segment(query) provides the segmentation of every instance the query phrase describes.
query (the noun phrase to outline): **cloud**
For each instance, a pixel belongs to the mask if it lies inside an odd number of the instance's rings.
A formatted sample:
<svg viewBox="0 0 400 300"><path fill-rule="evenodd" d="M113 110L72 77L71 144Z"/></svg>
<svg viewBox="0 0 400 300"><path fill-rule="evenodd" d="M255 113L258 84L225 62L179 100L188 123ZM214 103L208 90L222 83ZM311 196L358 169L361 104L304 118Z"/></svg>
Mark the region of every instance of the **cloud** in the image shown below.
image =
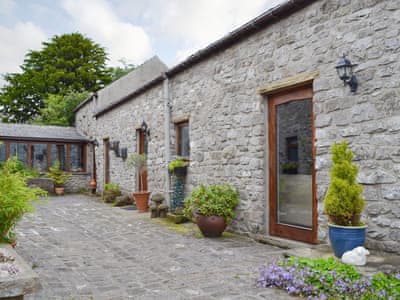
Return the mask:
<svg viewBox="0 0 400 300"><path fill-rule="evenodd" d="M46 35L41 28L30 22L19 22L10 28L0 25L0 53L1 57L0 74L20 72L19 65L23 64L24 57L30 49L37 49L41 47L41 43L46 40ZM0 83L0 87L5 83L1 76Z"/></svg>
<svg viewBox="0 0 400 300"><path fill-rule="evenodd" d="M104 0L62 0L62 6L70 16L76 28L76 30L88 36L98 43L106 48L110 58L109 65L118 65L118 60L122 58L126 59L130 63L138 64L150 57L153 52L149 38L143 28L121 20L113 11L113 7Z"/></svg>
<svg viewBox="0 0 400 300"><path fill-rule="evenodd" d="M4 15L7 15L13 12L16 6L16 4L14 0L1 0L0 3L0 13Z"/></svg>
<svg viewBox="0 0 400 300"><path fill-rule="evenodd" d="M225 35L237 27L245 23L260 14L267 9L272 7L284 1L285 0L254 0L250 1L236 0L202 0L198 1L176 0L149 0L145 1L122 1L118 3L116 10L122 17L140 19L142 23L146 24L147 31L151 34L154 39L155 44L159 43L163 43L162 48L167 44L176 47L175 54L174 63L176 63L198 50L204 47Z"/></svg>

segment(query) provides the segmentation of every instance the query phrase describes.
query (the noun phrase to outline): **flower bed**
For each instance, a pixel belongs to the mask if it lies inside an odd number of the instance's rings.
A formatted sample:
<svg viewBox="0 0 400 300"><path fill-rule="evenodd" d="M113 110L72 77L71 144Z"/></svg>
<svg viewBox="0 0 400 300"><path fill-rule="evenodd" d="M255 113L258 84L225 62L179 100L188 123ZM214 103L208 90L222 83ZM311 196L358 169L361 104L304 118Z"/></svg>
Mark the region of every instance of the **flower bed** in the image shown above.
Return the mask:
<svg viewBox="0 0 400 300"><path fill-rule="evenodd" d="M333 258L323 259L310 259L304 258L291 257L284 259L279 259L269 265L260 268L260 275L257 281L257 287L274 287L284 290L291 295L295 295L305 297L309 299L360 299L365 300L374 299L391 300L400 299L400 272L388 273L378 273L371 277L363 276L355 267L343 264L338 260Z"/></svg>

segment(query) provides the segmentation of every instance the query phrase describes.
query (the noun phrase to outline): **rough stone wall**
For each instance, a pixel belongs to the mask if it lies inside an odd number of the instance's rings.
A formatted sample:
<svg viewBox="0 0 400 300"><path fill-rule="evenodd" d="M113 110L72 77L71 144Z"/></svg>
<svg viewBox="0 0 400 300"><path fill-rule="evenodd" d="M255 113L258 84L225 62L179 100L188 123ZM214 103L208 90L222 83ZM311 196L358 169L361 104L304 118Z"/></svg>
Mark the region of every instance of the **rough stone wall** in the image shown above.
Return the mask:
<svg viewBox="0 0 400 300"><path fill-rule="evenodd" d="M68 177L67 181L65 184L65 192L70 193L75 193L90 190L90 183L91 175L87 173L78 174L76 173Z"/></svg>
<svg viewBox="0 0 400 300"><path fill-rule="evenodd" d="M335 57L342 52L348 52L353 63L358 63L355 72L360 84L357 92L354 96L349 92L349 88L338 85L336 73L323 74L314 86L315 97L317 162L318 174L318 194L320 200L326 191L329 179L328 173L331 165L330 158L330 147L333 141L347 140L355 155L355 162L360 168L358 180L363 185L366 202L365 218L368 224L368 241L367 246L400 253L400 128L400 58L400 1L346 1L342 2L326 1L318 4L328 20L315 26L316 34L328 47L318 49L322 57L316 57L317 61L324 58ZM321 214L321 236L324 237L326 218ZM318 69L324 70L323 63ZM330 21L329 16L334 17Z"/></svg>
<svg viewBox="0 0 400 300"><path fill-rule="evenodd" d="M165 192L164 173L163 169L164 163L164 110L162 94L162 85L153 88L113 110L105 114L98 117L95 128L95 135L100 145L96 148L97 166L97 178L99 191L103 190L104 174L104 162L102 158L104 157L104 148L103 139L108 137L110 141L119 141L119 148L127 148L128 156L133 153L137 152L137 134L136 130L141 124L143 120L147 123L150 133L148 148L148 187L151 192ZM109 151L110 163L110 181L119 184L124 193L132 193L136 188L136 174L135 170L127 167L126 163L121 157L117 157L114 151Z"/></svg>
<svg viewBox="0 0 400 300"><path fill-rule="evenodd" d="M268 124L265 106L268 99L257 94L257 89L272 82L304 72L319 71L319 75L313 82L313 108L315 116L317 188L319 207L319 240L326 240L327 219L323 212L322 200L329 182L330 148L333 142L346 139L355 154L355 161L360 167L359 182L363 184L367 205L364 216L368 224L368 246L400 253L400 89L400 41L399 36L400 2L395 0L377 1L346 0L338 1L325 0L317 2L195 65L170 79L171 117L190 115L191 160L186 187L187 194L200 183L229 182L240 190L241 200L232 229L244 233L268 233L268 146L267 142ZM78 125L95 135L100 143L97 153L98 181L102 183L102 138L109 136L111 140L120 140L120 147L128 147L128 153L135 151L136 143L135 127L145 120L151 130L149 153L149 188L154 191L164 189L163 157L164 153L162 88L161 84L100 117L93 126L88 124L94 120L81 121L83 109L78 114ZM358 64L355 73L359 81L359 89L355 95L339 81L334 67L342 53L347 53L352 62ZM123 189L133 190L134 174L125 168L124 163L111 152L111 181L120 183ZM171 124L171 144L174 137L173 124Z"/></svg>
<svg viewBox="0 0 400 300"><path fill-rule="evenodd" d="M191 189L199 183L230 182L241 190L241 202L234 228L241 232L265 232L267 228L266 220L267 202L265 190L268 165L264 158L267 153L265 113L256 92L258 87L299 73L319 70L320 74L313 82L317 161L317 178L319 209L319 239L326 240L326 217L323 213L322 200L329 182L330 156L330 147L334 141L348 140L360 169L359 181L364 185L364 193L367 200L366 217L369 225L368 236L369 245L391 251L400 252L399 209L400 200L399 179L400 112L399 87L400 78L399 67L400 41L398 37L400 3L396 1L320 1L275 24L180 74L171 80L171 97L174 115L190 113L191 162L187 188ZM359 64L354 70L360 82L358 92L354 95L339 80L334 67L342 53L347 53L352 62Z"/></svg>

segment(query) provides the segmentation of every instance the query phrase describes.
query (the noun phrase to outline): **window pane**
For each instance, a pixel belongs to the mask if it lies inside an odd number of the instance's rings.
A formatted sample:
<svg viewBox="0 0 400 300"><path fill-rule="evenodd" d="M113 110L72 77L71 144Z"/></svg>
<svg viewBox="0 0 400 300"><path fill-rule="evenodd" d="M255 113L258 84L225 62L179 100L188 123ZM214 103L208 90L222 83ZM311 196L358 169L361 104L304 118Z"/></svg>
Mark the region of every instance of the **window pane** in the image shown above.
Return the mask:
<svg viewBox="0 0 400 300"><path fill-rule="evenodd" d="M7 160L6 159L6 146L4 142L2 144L0 141L0 162L3 161Z"/></svg>
<svg viewBox="0 0 400 300"><path fill-rule="evenodd" d="M33 165L32 167L40 172L45 172L47 169L47 144L33 144L32 147L31 156L31 160Z"/></svg>
<svg viewBox="0 0 400 300"><path fill-rule="evenodd" d="M276 110L276 149L277 173L276 184L277 194L276 196L278 223L308 228L312 228L312 202L313 198L312 181L312 103L310 99L293 101L277 105Z"/></svg>
<svg viewBox="0 0 400 300"><path fill-rule="evenodd" d="M23 143L10 143L10 157L18 156L16 157L22 162L26 164L27 164L28 160L28 148L27 144Z"/></svg>
<svg viewBox="0 0 400 300"><path fill-rule="evenodd" d="M190 155L190 149L189 130L189 126L187 125L182 125L184 126L180 126L180 155L185 157L189 157Z"/></svg>
<svg viewBox="0 0 400 300"><path fill-rule="evenodd" d="M70 148L70 170L73 172L79 172L84 171L83 165L83 161L82 157L83 157L82 152L83 148L82 145L71 145Z"/></svg>
<svg viewBox="0 0 400 300"><path fill-rule="evenodd" d="M51 144L51 166L52 164L52 167L57 159L60 163L60 167L62 170L66 170L66 145Z"/></svg>

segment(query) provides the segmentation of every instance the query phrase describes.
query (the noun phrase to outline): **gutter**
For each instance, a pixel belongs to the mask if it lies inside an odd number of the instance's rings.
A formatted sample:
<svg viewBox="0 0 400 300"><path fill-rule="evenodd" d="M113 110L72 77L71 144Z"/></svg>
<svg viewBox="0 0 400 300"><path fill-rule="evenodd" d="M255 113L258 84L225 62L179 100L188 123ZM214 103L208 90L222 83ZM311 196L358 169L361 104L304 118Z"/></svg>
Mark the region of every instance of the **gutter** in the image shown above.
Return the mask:
<svg viewBox="0 0 400 300"><path fill-rule="evenodd" d="M170 138L171 107L169 99L169 81L168 77L165 73L163 76L163 89L164 111L165 116L164 121L164 132L165 138L164 142L165 150L165 166L164 170L165 174L165 186L166 190L165 197L166 203L168 207L171 207L170 193L171 187L170 176L168 168L168 165L171 159Z"/></svg>
<svg viewBox="0 0 400 300"><path fill-rule="evenodd" d="M14 137L6 136L0 136L0 140L6 141L14 141L23 142L25 141L30 142L34 141L41 142L58 142L77 143L89 143L90 141L91 140L84 138L80 139L76 139L56 138L42 138L38 137L36 138L20 136L12 136Z"/></svg>

